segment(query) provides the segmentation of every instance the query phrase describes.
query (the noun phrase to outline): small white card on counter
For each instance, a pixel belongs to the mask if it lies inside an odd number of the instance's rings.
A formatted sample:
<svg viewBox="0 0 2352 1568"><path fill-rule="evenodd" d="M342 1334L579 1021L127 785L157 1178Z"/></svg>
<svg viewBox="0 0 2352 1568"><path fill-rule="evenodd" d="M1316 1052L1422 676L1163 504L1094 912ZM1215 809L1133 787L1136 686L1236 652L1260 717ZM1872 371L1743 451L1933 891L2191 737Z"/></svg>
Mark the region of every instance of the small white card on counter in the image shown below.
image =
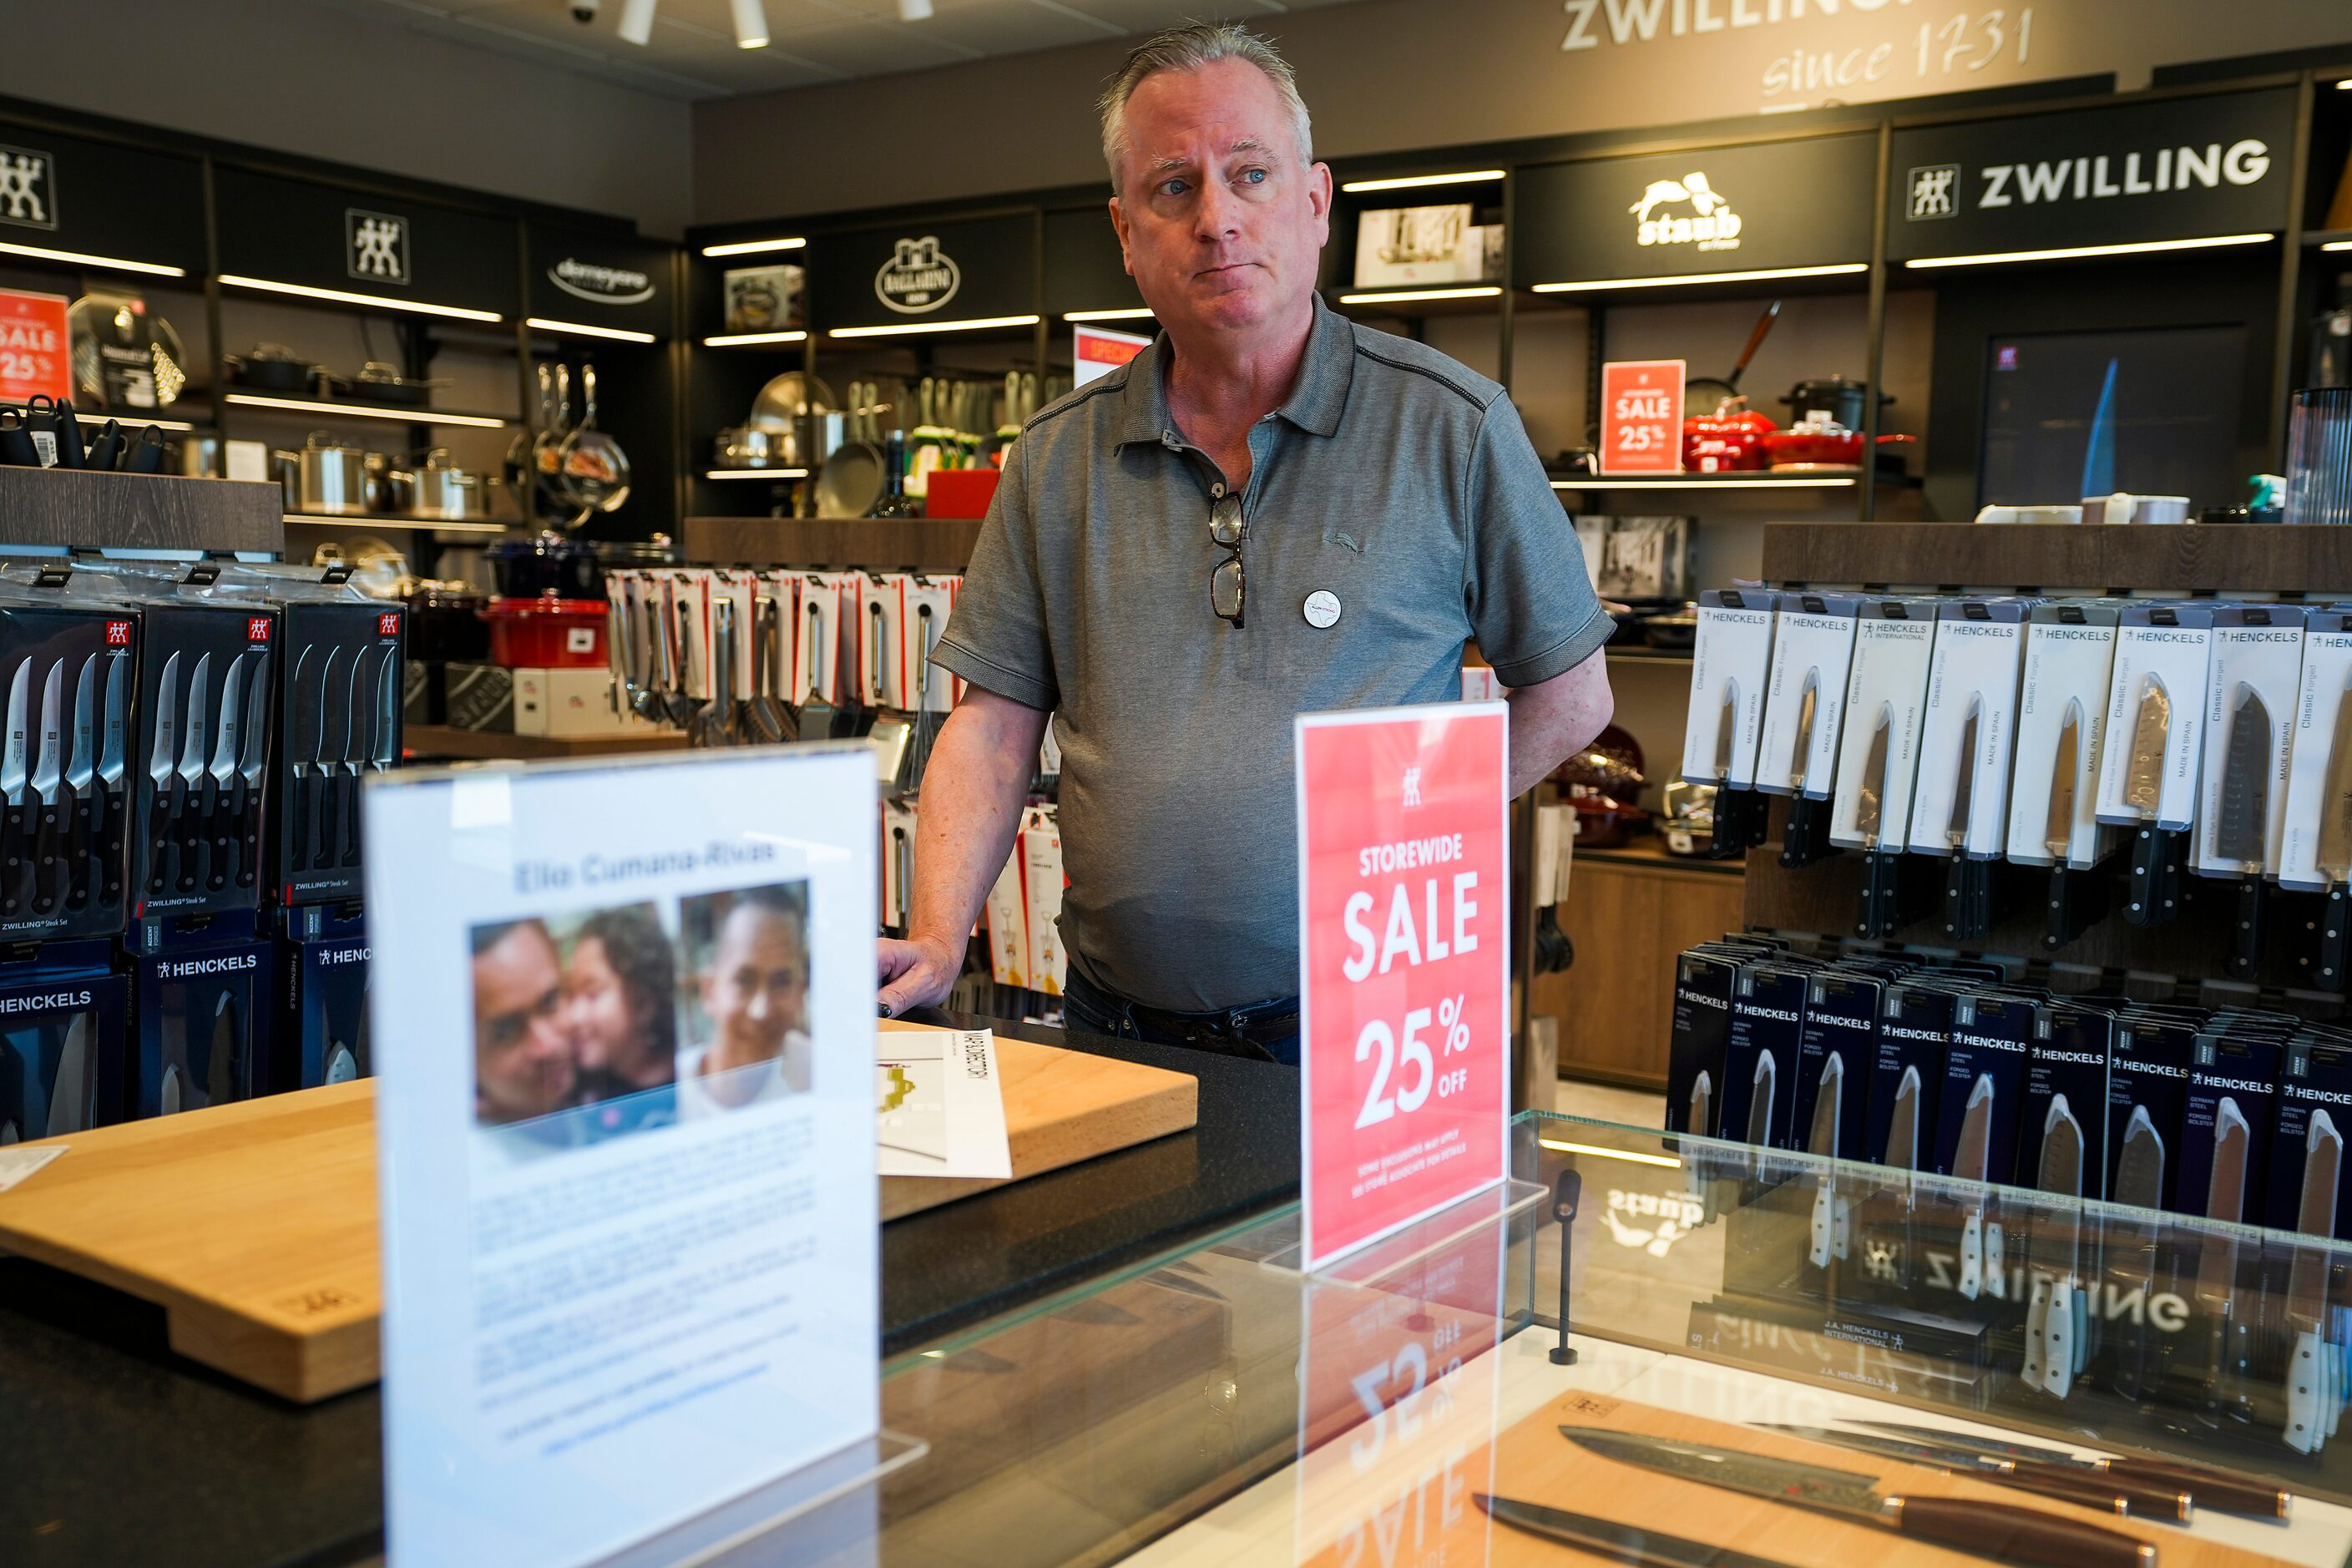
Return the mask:
<svg viewBox="0 0 2352 1568"><path fill-rule="evenodd" d="M1781 595L1773 641L1769 687L1755 774L1758 788L1763 793L1827 798L1834 772L1846 686L1850 671L1860 596L1853 594L1786 594ZM1811 731L1803 734L1804 754L1798 752L1808 690L1813 693Z"/></svg>
<svg viewBox="0 0 2352 1568"><path fill-rule="evenodd" d="M2153 822L2166 831L2184 831L2194 820L2200 773L2213 610L2210 605L2191 604L2131 605L2120 617L2106 709L2107 744L2104 747L2096 812L2101 822L2135 826L2149 819L2147 813L2126 798L2138 751L2157 743L2152 736L2143 740L2141 727L2162 720L2161 777Z"/></svg>
<svg viewBox="0 0 2352 1568"><path fill-rule="evenodd" d="M2221 840L2231 790L2259 788L2263 826L2262 868L2270 875L2277 872L2286 810L2287 771L2302 665L2306 610L2298 605L2232 605L2215 610L2206 708L2203 771L2193 865L2200 874L2242 878L2251 863L2225 857ZM2258 775L2241 781L2230 764L2234 748L2260 749Z"/></svg>
<svg viewBox="0 0 2352 1568"><path fill-rule="evenodd" d="M1706 590L1698 600L1690 701L1682 772L1685 779L1744 786L1753 783L1774 627L1775 594L1762 589Z"/></svg>
<svg viewBox="0 0 2352 1568"><path fill-rule="evenodd" d="M1960 846L1972 859L1998 858L2006 828L2010 765L2025 622L2032 601L2006 598L1948 601L1938 611L1910 833L1910 847L1916 852L1947 857L1953 852L1952 819L1964 770L1969 778ZM1972 735L1972 745L1964 756L1961 742Z"/></svg>
<svg viewBox="0 0 2352 1568"><path fill-rule="evenodd" d="M2095 806L2120 603L2110 601L2066 601L2035 605L2026 627L2022 683L2013 751L2006 858L2021 864L2051 865L2049 810L2056 783L2062 737L2070 721L2074 728L2074 796L2063 859L2071 868L2088 868L2112 849L2115 830L2099 826Z"/></svg>
<svg viewBox="0 0 2352 1568"><path fill-rule="evenodd" d="M2331 773L2336 730L2352 679L2352 610L2332 607L2307 610L2298 698L2294 713L2284 820L2277 874L2282 886L2302 889L2326 889L2336 877L2317 866L2321 827L2331 802Z"/></svg>
<svg viewBox="0 0 2352 1568"><path fill-rule="evenodd" d="M882 1176L899 1175L1010 1179L1012 1173L1001 1076L992 1030L956 1030L895 1020L881 1020L877 1034L877 1170Z"/></svg>
<svg viewBox="0 0 2352 1568"><path fill-rule="evenodd" d="M1906 837L1922 716L1933 645L1937 600L1895 598L1865 600L1857 626L1836 775L1830 836L1832 843L1845 847L1864 847L1867 837L1857 825L1869 753L1883 721L1888 735L1885 773L1872 783L1881 788L1878 846L1886 850L1901 849Z"/></svg>
<svg viewBox="0 0 2352 1568"><path fill-rule="evenodd" d="M61 1144L33 1147L22 1146L0 1147L0 1193L5 1193L26 1180L68 1150L69 1146Z"/></svg>

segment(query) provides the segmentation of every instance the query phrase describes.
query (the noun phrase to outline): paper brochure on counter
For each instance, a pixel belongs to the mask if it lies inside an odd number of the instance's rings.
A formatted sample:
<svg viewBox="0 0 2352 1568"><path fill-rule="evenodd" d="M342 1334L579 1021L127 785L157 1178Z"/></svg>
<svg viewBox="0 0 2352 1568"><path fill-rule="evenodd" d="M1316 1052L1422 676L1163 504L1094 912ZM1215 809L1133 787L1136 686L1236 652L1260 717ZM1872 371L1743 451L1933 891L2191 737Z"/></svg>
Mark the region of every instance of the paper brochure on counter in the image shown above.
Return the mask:
<svg viewBox="0 0 2352 1568"><path fill-rule="evenodd" d="M880 1021L876 1035L876 1103L879 1174L1010 1180L1013 1173L1000 1071L992 1031L945 1028L894 1019Z"/></svg>
<svg viewBox="0 0 2352 1568"><path fill-rule="evenodd" d="M869 752L847 745L371 780L365 800L383 1259L383 1389L388 1557L394 1568L464 1562L552 1568L603 1562L710 1519L735 1535L775 1518L759 1500L811 1474L835 1491L878 1432L877 1172L871 1127L876 786Z"/></svg>
<svg viewBox="0 0 2352 1568"><path fill-rule="evenodd" d="M1508 1170L1507 709L1502 701L1303 715L1296 721L1301 944L1302 1268L1315 1269L1506 1181Z"/></svg>

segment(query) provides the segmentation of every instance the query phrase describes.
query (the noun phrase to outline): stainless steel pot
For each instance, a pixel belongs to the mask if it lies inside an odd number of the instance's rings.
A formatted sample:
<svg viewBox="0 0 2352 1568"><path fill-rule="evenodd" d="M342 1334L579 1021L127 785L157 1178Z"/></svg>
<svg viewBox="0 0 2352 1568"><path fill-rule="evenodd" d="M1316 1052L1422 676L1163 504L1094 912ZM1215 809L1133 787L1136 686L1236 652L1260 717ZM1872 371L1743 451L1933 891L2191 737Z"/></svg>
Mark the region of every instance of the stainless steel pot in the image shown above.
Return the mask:
<svg viewBox="0 0 2352 1568"><path fill-rule="evenodd" d="M358 447L341 446L328 431L312 432L299 451L278 451L275 456L292 511L336 515L362 515L367 510L367 454Z"/></svg>
<svg viewBox="0 0 2352 1568"><path fill-rule="evenodd" d="M793 425L779 428L750 425L722 428L714 439L714 467L733 469L801 468L814 469L841 447L845 437L846 416L836 412L813 412L800 416Z"/></svg>
<svg viewBox="0 0 2352 1568"><path fill-rule="evenodd" d="M221 437L215 433L190 432L177 437L173 471L187 477L218 477L223 471Z"/></svg>
<svg viewBox="0 0 2352 1568"><path fill-rule="evenodd" d="M367 479L367 500L371 511L388 514L408 513L415 507L418 492L417 472L389 454L371 451L363 459Z"/></svg>
<svg viewBox="0 0 2352 1568"><path fill-rule="evenodd" d="M416 475L413 510L416 515L455 521L483 521L494 515L503 485L489 474L453 467L447 448L434 448Z"/></svg>

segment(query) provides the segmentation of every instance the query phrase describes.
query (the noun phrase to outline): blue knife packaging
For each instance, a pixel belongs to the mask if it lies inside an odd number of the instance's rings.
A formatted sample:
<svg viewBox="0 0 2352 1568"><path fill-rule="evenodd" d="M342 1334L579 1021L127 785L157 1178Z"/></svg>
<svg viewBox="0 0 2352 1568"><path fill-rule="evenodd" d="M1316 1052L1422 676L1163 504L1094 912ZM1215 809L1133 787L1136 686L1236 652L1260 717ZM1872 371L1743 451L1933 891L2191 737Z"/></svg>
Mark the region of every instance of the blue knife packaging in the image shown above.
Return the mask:
<svg viewBox="0 0 2352 1568"><path fill-rule="evenodd" d="M1870 1067L1874 1059L1879 1014L1887 983L1883 977L1841 971L1819 972L1810 976L1798 1058L1797 1092L1791 1121L1795 1140L1801 1144L1810 1137L1823 1066L1832 1051L1837 1052L1845 1067L1840 1078L1841 1105L1838 1119L1838 1158L1862 1159L1864 1146L1864 1115Z"/></svg>
<svg viewBox="0 0 2352 1568"><path fill-rule="evenodd" d="M142 1118L248 1099L268 1090L274 940L262 937L211 948L176 949L131 955L136 1047L132 1113Z"/></svg>
<svg viewBox="0 0 2352 1568"><path fill-rule="evenodd" d="M124 1094L124 1023L127 986L123 977L106 969L102 952L96 969L36 973L12 967L6 984L0 984L0 1143L12 1143L81 1131L121 1121Z"/></svg>
<svg viewBox="0 0 2352 1568"><path fill-rule="evenodd" d="M2173 1187L2179 1213L2235 1223L2262 1223L2270 1140L2276 1119L2280 1076L2291 1036L2275 1028L2217 1020L2194 1042L2184 1108L2179 1174ZM2237 1212L2209 1213L2217 1130L2242 1128L2247 1147Z"/></svg>
<svg viewBox="0 0 2352 1568"><path fill-rule="evenodd" d="M1717 1135L1725 1082L1725 1055L1729 1029L1732 989L1741 963L1738 956L1693 950L1678 956L1669 1058L1666 1130L1710 1137ZM1705 1125L1691 1125L1695 1105L1707 1106Z"/></svg>
<svg viewBox="0 0 2352 1568"><path fill-rule="evenodd" d="M1933 1169L1941 1175L1953 1173L1969 1104L1977 1095L1979 1079L1989 1079L1993 1110L1988 1124L1985 1181L2000 1185L2012 1183L2016 1167L2019 1108L2022 1103L2032 1040L2042 1004L2032 998L2001 994L1976 994L1964 997L1956 1005L1940 1089Z"/></svg>
<svg viewBox="0 0 2352 1568"><path fill-rule="evenodd" d="M2352 1203L2347 1203L2340 1175L2344 1141L2352 1135L2352 1046L2336 1036L2320 1037L2308 1030L2288 1044L2282 1071L2267 1173L2264 1224L2282 1231L2302 1232L2301 1210L2309 1167L2306 1152L2320 1144L2319 1131L2329 1130L2338 1171L2332 1226L2323 1234L2347 1239Z"/></svg>
<svg viewBox="0 0 2352 1568"><path fill-rule="evenodd" d="M1899 1157L1890 1161L1888 1138L1907 1080L1916 1098L1914 1170L1933 1155L1937 1117L1937 1099L1942 1078L1953 1013L1959 995L1953 988L1930 982L1906 979L1888 986L1881 1010L1876 1053L1872 1064L1864 1158L1877 1163L1902 1163Z"/></svg>
<svg viewBox="0 0 2352 1568"><path fill-rule="evenodd" d="M2079 1196L2102 1199L2108 1163L2106 1111L2116 1020L2112 1009L2075 998L2051 1003L2040 1010L2026 1079L2015 1169L2015 1185L2038 1188L2044 1136L2054 1115L2071 1118L2080 1129L2083 1142Z"/></svg>
<svg viewBox="0 0 2352 1568"><path fill-rule="evenodd" d="M1781 961L1744 965L1734 980L1725 1055L1725 1073L1720 1126L1724 1136L1767 1148L1789 1148L1806 988L1811 968Z"/></svg>
<svg viewBox="0 0 2352 1568"><path fill-rule="evenodd" d="M373 1075L366 1015L370 947L364 935L282 941L277 945L279 968L279 1021L270 1078L273 1089L307 1089Z"/></svg>
<svg viewBox="0 0 2352 1568"><path fill-rule="evenodd" d="M2154 1011L2135 1011L2119 1020L2109 1080L2107 1191L2114 1194L2127 1135L2137 1112L2144 1110L2147 1125L2153 1128L2162 1154L2158 1207L2176 1211L2183 1129L2189 1093L2189 1073L2201 1023L2192 1016L2168 1016Z"/></svg>
<svg viewBox="0 0 2352 1568"><path fill-rule="evenodd" d="M124 752L130 729L141 638L138 612L81 595L75 572L52 566L29 587L20 571L0 588L0 700L6 703L0 765L0 944L109 935L121 931L127 917L123 849L130 784Z"/></svg>

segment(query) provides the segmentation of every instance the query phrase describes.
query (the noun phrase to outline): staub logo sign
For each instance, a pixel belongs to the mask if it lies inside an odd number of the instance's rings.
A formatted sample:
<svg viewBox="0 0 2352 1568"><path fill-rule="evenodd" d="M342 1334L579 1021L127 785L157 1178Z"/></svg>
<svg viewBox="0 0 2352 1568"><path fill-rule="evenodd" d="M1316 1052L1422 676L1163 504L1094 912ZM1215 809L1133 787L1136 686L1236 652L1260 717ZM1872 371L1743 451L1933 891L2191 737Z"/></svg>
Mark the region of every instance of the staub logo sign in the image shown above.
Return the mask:
<svg viewBox="0 0 2352 1568"><path fill-rule="evenodd" d="M635 304L650 300L656 291L651 279L645 271L601 266L567 257L547 268L548 279L567 293L591 302L604 304Z"/></svg>
<svg viewBox="0 0 2352 1568"><path fill-rule="evenodd" d="M1651 181L1638 200L1627 210L1636 217L1636 242L1643 247L1691 245L1702 252L1738 249L1742 221L1726 196L1715 190L1705 172L1695 171L1679 178Z"/></svg>
<svg viewBox="0 0 2352 1568"><path fill-rule="evenodd" d="M58 226L53 174L54 163L49 153L0 144L0 221L45 229L55 229Z"/></svg>
<svg viewBox="0 0 2352 1568"><path fill-rule="evenodd" d="M349 276L370 281L406 284L411 280L406 221L402 216L355 209L346 209L346 260Z"/></svg>
<svg viewBox="0 0 2352 1568"><path fill-rule="evenodd" d="M1989 163L1973 170L1974 179L1964 183L1961 164L1916 165L1907 172L1906 218L1918 221L1957 216L1963 195L1979 210L2064 204L2260 184L2274 163L2266 142L2246 137L2233 142L2089 153L2029 162Z"/></svg>
<svg viewBox="0 0 2352 1568"><path fill-rule="evenodd" d="M956 262L940 249L936 236L897 239L893 255L876 274L875 289L878 300L888 309L903 314L924 314L942 307L953 298L961 283L961 270Z"/></svg>

